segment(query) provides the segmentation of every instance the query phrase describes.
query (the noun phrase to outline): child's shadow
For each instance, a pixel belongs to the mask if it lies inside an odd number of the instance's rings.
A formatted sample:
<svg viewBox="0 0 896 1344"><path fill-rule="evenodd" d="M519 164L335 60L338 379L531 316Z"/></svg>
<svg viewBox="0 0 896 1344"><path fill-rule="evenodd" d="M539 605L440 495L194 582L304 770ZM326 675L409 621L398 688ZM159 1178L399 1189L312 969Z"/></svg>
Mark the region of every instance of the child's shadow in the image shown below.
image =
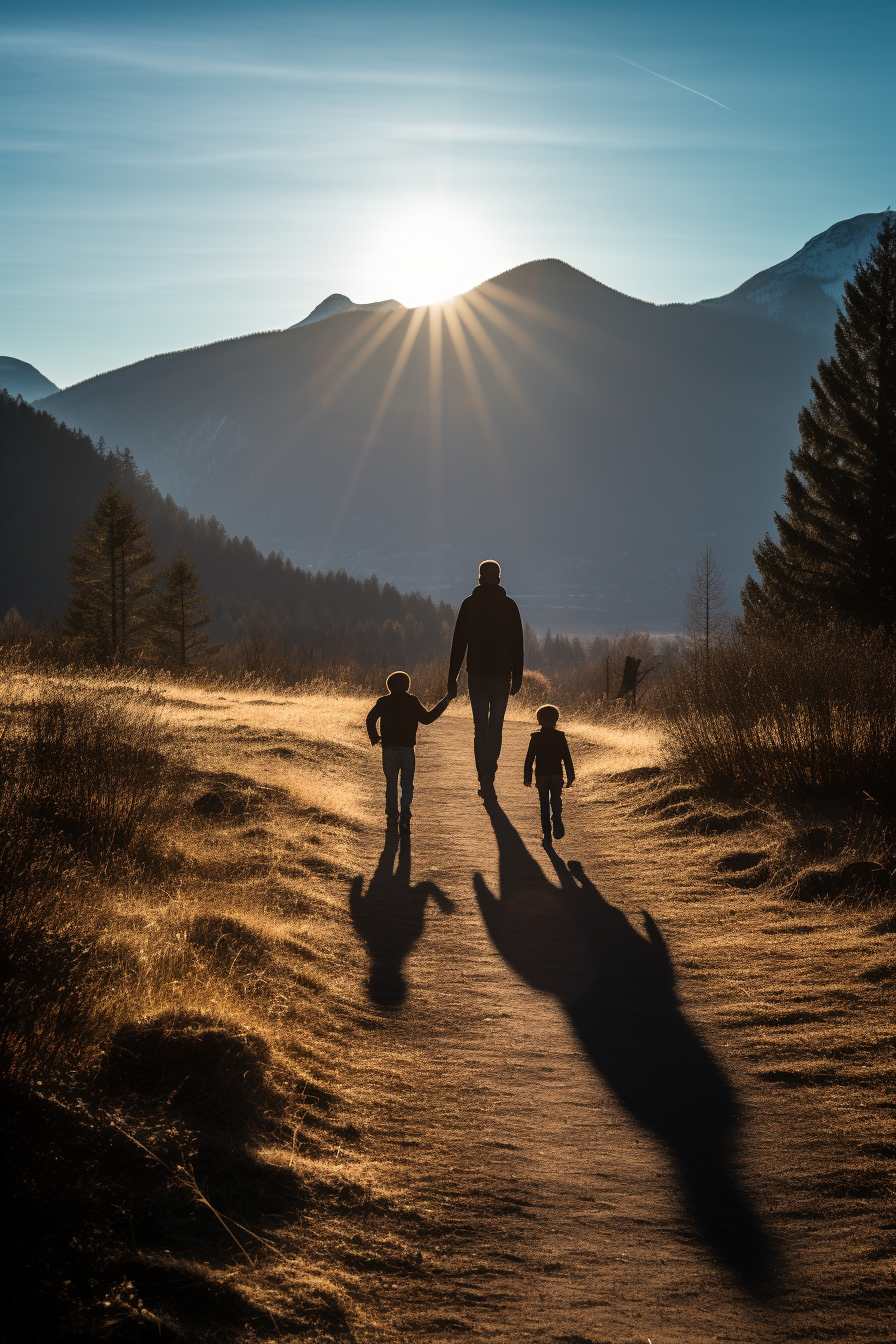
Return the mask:
<svg viewBox="0 0 896 1344"><path fill-rule="evenodd" d="M673 965L663 937L650 915L642 911L647 937L637 933L620 910L608 904L577 862L566 866L553 851L550 856L559 878L559 887L547 878L500 806L488 809L499 847L500 900L492 894L479 873L473 878L480 909L493 943L511 967L537 989L557 996L588 1058L626 1111L665 1146L675 1166L681 1189L704 1238L715 1253L758 1292L767 1287L769 1266L765 1233L739 1181L733 1162L739 1110L732 1086L683 1013L675 990Z"/></svg>
<svg viewBox="0 0 896 1344"><path fill-rule="evenodd" d="M422 933L427 900L431 897L443 914L452 913L455 904L432 882L426 881L410 886L411 864L410 837L389 833L376 869L364 894L364 878L360 875L353 880L349 896L349 909L355 930L368 949L371 963L368 984L369 997L376 1004L395 1007L406 999L407 987L402 968L404 961Z"/></svg>

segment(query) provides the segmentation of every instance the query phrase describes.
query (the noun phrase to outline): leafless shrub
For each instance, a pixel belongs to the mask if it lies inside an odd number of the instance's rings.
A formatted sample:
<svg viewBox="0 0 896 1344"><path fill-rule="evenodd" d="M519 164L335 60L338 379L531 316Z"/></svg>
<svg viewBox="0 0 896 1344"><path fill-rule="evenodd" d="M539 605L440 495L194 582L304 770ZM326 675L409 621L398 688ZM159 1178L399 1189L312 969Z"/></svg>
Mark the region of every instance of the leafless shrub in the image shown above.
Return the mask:
<svg viewBox="0 0 896 1344"><path fill-rule="evenodd" d="M662 707L669 733L671 766L712 790L756 790L774 799L829 794L888 794L896 784L896 657L883 636L839 621L823 626L796 625L773 632L739 633L708 651L709 676L698 675L685 664L662 687Z"/></svg>
<svg viewBox="0 0 896 1344"><path fill-rule="evenodd" d="M115 849L146 847L161 832L178 802L184 776L183 767L167 741L164 729L150 705L135 696L114 700L97 689L54 688L42 697L19 707L9 720L0 758L0 828L14 833L36 820L98 861Z"/></svg>

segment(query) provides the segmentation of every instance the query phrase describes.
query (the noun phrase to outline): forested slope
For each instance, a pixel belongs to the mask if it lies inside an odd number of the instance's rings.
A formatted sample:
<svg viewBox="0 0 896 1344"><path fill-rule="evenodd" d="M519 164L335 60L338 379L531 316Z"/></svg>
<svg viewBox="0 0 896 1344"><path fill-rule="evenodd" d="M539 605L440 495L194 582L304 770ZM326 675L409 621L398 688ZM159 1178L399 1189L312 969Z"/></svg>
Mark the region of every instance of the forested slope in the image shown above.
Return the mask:
<svg viewBox="0 0 896 1344"><path fill-rule="evenodd" d="M158 491L147 473L139 474L129 453L108 452L84 434L57 423L52 416L2 392L0 402L0 616L14 606L28 619L63 612L68 595L66 568L71 543L108 483L117 484L147 518L163 564L182 549L190 556L212 601L214 638L231 639L254 618L279 631L288 642L323 647L340 656L418 660L442 653L453 618L452 608L415 593L404 595L373 577L361 581L341 573L308 573L276 554L263 555L248 537L231 537L215 518L194 517Z"/></svg>

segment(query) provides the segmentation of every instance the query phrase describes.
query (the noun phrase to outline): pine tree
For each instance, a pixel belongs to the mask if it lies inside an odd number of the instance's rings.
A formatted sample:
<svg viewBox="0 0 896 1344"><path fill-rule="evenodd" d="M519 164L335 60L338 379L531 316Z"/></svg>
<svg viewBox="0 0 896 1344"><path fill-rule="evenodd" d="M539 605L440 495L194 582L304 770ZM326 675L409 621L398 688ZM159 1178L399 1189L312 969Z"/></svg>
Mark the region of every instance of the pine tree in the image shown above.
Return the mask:
<svg viewBox="0 0 896 1344"><path fill-rule="evenodd" d="M203 609L209 598L203 594L197 573L188 557L183 552L162 569L161 580L164 590L154 608L154 637L157 650L165 662L185 667L199 655L215 652L220 646L211 644L204 628L211 619L211 613Z"/></svg>
<svg viewBox="0 0 896 1344"><path fill-rule="evenodd" d="M156 548L146 529L146 520L139 517L135 506L111 483L101 496L92 515L84 524L82 535L75 540L69 556L68 578L73 590L66 614L66 632L76 640L89 655L103 662L126 661L139 651L138 642L145 630L156 579L149 571L156 558Z"/></svg>
<svg viewBox="0 0 896 1344"><path fill-rule="evenodd" d="M818 364L818 376L811 381L813 400L799 415L801 442L785 478L786 516L774 515L781 544L775 544L768 535L753 555L761 582L749 578L742 592L746 623L839 614L869 625L892 629L896 623L896 215L888 210L867 262L857 264L853 280L844 286L844 302L835 327L835 356Z"/></svg>

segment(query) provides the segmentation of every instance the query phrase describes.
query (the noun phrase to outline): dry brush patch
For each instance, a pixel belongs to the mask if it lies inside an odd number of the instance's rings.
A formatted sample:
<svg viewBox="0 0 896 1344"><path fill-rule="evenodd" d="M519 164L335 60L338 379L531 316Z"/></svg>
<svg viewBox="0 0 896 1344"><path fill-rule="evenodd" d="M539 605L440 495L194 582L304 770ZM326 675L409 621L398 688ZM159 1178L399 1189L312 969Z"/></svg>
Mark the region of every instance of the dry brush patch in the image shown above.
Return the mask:
<svg viewBox="0 0 896 1344"><path fill-rule="evenodd" d="M348 866L362 809L347 763L365 740L359 702L326 694L290 697L125 679L19 675L6 682L3 772L3 992L8 1006L4 1082L8 1113L7 1144L16 1177L9 1210L20 1231L9 1313L11 1338L62 1338L78 1332L120 1340L143 1337L214 1339L351 1336L351 1271L343 1254L363 1229L370 1246L384 1236L399 1257L407 1253L401 1217L358 1155L353 1099L341 1068L358 1005L345 926L330 879ZM257 752L267 733L293 754Z"/></svg>
<svg viewBox="0 0 896 1344"><path fill-rule="evenodd" d="M850 794L886 797L896 792L896 653L882 632L867 631L842 621L823 625L793 624L790 628L745 632L718 644L689 668L685 666L662 686L662 712L668 735L670 766L712 791L751 791L779 801Z"/></svg>

